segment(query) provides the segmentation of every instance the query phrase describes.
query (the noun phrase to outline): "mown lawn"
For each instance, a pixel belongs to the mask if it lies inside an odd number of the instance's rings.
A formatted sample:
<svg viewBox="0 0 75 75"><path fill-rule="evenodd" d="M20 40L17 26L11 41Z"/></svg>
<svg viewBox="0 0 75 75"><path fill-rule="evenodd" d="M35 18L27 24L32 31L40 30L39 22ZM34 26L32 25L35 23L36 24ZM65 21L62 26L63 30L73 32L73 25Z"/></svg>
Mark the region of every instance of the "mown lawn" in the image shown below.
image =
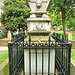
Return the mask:
<svg viewBox="0 0 75 75"><path fill-rule="evenodd" d="M74 61L75 59L75 50L71 50L71 57Z"/></svg>
<svg viewBox="0 0 75 75"><path fill-rule="evenodd" d="M0 64L5 61L8 57L8 51L0 51Z"/></svg>
<svg viewBox="0 0 75 75"><path fill-rule="evenodd" d="M54 31L55 33L64 34L63 31ZM75 33L72 33L72 40L75 40ZM68 31L67 34L69 33Z"/></svg>
<svg viewBox="0 0 75 75"><path fill-rule="evenodd" d="M72 40L75 40L75 33L72 33Z"/></svg>

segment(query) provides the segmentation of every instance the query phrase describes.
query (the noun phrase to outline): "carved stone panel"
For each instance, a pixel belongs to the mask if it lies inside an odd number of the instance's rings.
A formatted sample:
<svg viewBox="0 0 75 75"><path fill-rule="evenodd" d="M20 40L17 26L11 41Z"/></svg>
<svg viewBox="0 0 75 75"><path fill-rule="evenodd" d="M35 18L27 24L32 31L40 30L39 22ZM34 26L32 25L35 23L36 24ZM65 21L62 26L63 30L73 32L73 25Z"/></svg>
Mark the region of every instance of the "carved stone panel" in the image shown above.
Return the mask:
<svg viewBox="0 0 75 75"><path fill-rule="evenodd" d="M50 25L51 27L50 23L51 22L28 22L28 31L50 31Z"/></svg>

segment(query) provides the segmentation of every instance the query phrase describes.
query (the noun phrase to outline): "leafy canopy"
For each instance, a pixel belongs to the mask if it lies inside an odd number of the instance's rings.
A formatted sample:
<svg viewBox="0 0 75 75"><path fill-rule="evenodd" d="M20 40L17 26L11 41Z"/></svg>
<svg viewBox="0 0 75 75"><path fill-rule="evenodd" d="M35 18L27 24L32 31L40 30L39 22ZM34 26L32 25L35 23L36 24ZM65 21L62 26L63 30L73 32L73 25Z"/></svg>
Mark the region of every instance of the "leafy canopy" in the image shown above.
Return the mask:
<svg viewBox="0 0 75 75"><path fill-rule="evenodd" d="M67 26L69 28L73 26L74 29L74 23L75 25L74 21L75 23L75 18L73 14L74 14L73 6L74 7L75 7L74 4L75 1L73 0L52 0L52 2L49 8L48 9L49 13L48 11L48 14L52 20L52 25L58 25L56 24L61 25L63 25L63 20L65 20L65 24L64 22L65 26ZM64 10L64 15L62 15L62 14ZM61 14L60 15L60 13L61 13ZM64 18L63 19L63 17L64 17Z"/></svg>
<svg viewBox="0 0 75 75"><path fill-rule="evenodd" d="M27 25L27 18L29 17L30 13L30 9L27 7L26 0L5 0L3 1L4 7L2 7L2 10L5 12L3 12L1 17L1 21L4 25L6 29L6 30L10 30L13 31L17 29L18 28L20 28L25 29L25 28Z"/></svg>

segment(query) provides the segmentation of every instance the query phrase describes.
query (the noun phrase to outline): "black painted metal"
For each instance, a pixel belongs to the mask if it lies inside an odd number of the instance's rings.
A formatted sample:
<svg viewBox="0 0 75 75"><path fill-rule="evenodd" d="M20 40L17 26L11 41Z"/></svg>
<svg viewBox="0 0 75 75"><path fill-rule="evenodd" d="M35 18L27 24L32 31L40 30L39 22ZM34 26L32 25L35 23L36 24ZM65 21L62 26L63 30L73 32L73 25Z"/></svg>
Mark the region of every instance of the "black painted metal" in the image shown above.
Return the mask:
<svg viewBox="0 0 75 75"><path fill-rule="evenodd" d="M19 75L21 67L23 70L23 75L25 75L24 68L24 38L26 38L26 37L23 32L21 37L21 33L16 35L15 34L16 38L10 43L8 43L9 53L9 75ZM23 66L23 67L22 68L22 66Z"/></svg>
<svg viewBox="0 0 75 75"><path fill-rule="evenodd" d="M44 54L43 43L42 46L42 75L43 75L43 70L44 66L43 68L44 60Z"/></svg>
<svg viewBox="0 0 75 75"><path fill-rule="evenodd" d="M55 49L55 71L54 75L56 75L56 68L58 71L59 75L70 75L70 66L71 60L70 62L71 58L71 44L68 43L68 37L66 36L64 36L60 34L53 33L52 37L55 41L56 42L51 42L50 37L52 36L49 36L49 41L45 42L38 43L34 42L31 41L31 37L29 35L29 42L24 42L24 40L26 37L23 33L22 35L20 34L19 36L19 33L13 41L12 39L12 42L8 44L9 52L9 71L10 75L19 75L19 71L22 65L23 65L23 75L25 75L25 71L24 56L24 49L28 49L29 51L29 75L31 75L32 72L31 67L32 69L31 64L31 59L32 61L31 57L32 53L31 50L34 49L35 49L36 61L35 59L36 63L36 67L35 65L36 68L35 73L36 75L38 74L37 63L38 59L37 61L38 49L41 49L42 50L41 55L42 53L42 60L39 61L42 61L42 69L41 74L43 75L44 73L44 59L45 49L48 49L48 75L50 75L50 68L51 70L50 65L50 53L51 49Z"/></svg>
<svg viewBox="0 0 75 75"><path fill-rule="evenodd" d="M56 68L58 71L59 75L70 75L70 71L71 57L71 45L72 44L68 43L68 36L66 35L67 36L61 35L59 36L55 33L53 33L52 37L57 40L58 45L58 47L56 47ZM57 36L57 39L56 38Z"/></svg>
<svg viewBox="0 0 75 75"><path fill-rule="evenodd" d="M37 43L36 45L36 75L37 75Z"/></svg>
<svg viewBox="0 0 75 75"><path fill-rule="evenodd" d="M48 61L48 66L50 66L50 35L49 37L49 50ZM48 67L48 75L50 75L50 67Z"/></svg>
<svg viewBox="0 0 75 75"><path fill-rule="evenodd" d="M31 75L31 37L29 35L29 75Z"/></svg>

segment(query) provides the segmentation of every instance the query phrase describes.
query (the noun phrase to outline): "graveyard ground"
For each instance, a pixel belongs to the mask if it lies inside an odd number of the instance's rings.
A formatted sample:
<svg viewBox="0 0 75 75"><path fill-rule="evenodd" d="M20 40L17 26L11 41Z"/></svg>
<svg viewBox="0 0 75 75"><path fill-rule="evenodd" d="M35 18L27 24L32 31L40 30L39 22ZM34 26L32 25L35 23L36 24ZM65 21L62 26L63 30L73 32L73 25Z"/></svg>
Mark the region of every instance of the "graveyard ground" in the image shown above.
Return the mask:
<svg viewBox="0 0 75 75"><path fill-rule="evenodd" d="M5 61L8 57L8 51L0 51L0 64Z"/></svg>
<svg viewBox="0 0 75 75"><path fill-rule="evenodd" d="M71 50L71 57L74 61L75 59L75 50Z"/></svg>
<svg viewBox="0 0 75 75"><path fill-rule="evenodd" d="M63 31L52 31L56 33L64 34ZM72 33L72 40L75 40L75 33ZM67 34L69 33L68 31Z"/></svg>

